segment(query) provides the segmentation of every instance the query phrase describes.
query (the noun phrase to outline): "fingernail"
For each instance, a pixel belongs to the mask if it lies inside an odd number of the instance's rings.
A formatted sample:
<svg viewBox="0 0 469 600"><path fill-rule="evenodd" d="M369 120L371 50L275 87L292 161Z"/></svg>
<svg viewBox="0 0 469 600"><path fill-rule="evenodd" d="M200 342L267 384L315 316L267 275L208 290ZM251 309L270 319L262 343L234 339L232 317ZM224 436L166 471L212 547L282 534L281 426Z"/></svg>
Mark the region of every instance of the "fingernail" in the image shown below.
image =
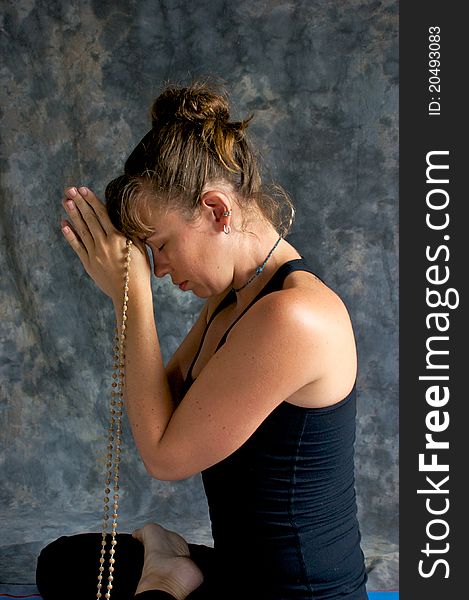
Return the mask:
<svg viewBox="0 0 469 600"><path fill-rule="evenodd" d="M67 194L72 197L75 197L77 193L77 189L73 187L67 190Z"/></svg>
<svg viewBox="0 0 469 600"><path fill-rule="evenodd" d="M70 232L71 231L69 227L68 226L64 226L62 229L62 232L66 235L68 235Z"/></svg>
<svg viewBox="0 0 469 600"><path fill-rule="evenodd" d="M67 200L66 203L67 207L71 210L73 210L75 207L75 203L71 200Z"/></svg>
<svg viewBox="0 0 469 600"><path fill-rule="evenodd" d="M88 189L85 187L81 187L80 186L79 191L82 196L86 196L88 192Z"/></svg>

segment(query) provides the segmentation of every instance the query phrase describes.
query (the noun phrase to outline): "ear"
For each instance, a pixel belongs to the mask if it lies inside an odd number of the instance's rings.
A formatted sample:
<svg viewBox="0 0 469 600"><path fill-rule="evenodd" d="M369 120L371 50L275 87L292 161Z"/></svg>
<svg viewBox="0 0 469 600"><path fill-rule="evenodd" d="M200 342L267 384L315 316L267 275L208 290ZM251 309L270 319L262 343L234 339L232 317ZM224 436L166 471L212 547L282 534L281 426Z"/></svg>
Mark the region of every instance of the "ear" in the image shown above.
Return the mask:
<svg viewBox="0 0 469 600"><path fill-rule="evenodd" d="M228 227L230 224L232 216L231 215L232 203L228 195L221 190L213 189L214 190L209 190L202 194L200 202L203 210L208 218L215 224L217 229L223 230L224 226Z"/></svg>

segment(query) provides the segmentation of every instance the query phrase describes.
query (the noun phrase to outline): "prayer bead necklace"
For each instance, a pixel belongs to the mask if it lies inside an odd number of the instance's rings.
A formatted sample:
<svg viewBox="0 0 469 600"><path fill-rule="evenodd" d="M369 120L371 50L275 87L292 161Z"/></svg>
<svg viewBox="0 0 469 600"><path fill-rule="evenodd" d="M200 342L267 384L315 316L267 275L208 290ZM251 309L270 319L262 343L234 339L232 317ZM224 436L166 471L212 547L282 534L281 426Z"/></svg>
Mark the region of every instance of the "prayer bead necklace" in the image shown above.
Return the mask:
<svg viewBox="0 0 469 600"><path fill-rule="evenodd" d="M113 491L111 535L111 546L109 550L107 591L104 595L106 600L110 600L113 583L115 567L115 556L117 541L117 526L119 502L119 470L121 454L122 431L121 424L123 409L125 366L125 347L128 293L129 287L129 270L131 259L131 251L132 241L127 239L126 243L127 251L125 270L121 328L121 333L119 338L117 326L115 330L114 360L111 389L110 409L108 433L107 460L106 466L107 472L105 482L101 548L99 562L99 569L96 599L101 599L103 595L102 591L104 566L106 559L106 537L108 532L111 486Z"/></svg>

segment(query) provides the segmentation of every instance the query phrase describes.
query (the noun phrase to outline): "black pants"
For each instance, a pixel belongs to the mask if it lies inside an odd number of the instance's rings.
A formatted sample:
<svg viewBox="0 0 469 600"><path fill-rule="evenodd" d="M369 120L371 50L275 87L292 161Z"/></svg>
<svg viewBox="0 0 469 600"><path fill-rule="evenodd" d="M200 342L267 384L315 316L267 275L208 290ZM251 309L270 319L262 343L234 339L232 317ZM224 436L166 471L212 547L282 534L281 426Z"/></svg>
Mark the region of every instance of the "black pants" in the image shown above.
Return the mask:
<svg viewBox="0 0 469 600"><path fill-rule="evenodd" d="M98 570L102 536L96 532L61 537L44 548L38 557L36 575L37 587L44 600L93 600L96 596ZM111 600L154 600L173 599L171 595L161 591L150 591L134 596L143 569L144 545L129 534L117 534L116 560ZM191 600L219 600L224 597L217 579L218 570L215 550L207 546L189 543L190 556L204 574L204 582L187 597ZM103 586L101 591L103 598L106 591L108 573L107 564L103 576Z"/></svg>

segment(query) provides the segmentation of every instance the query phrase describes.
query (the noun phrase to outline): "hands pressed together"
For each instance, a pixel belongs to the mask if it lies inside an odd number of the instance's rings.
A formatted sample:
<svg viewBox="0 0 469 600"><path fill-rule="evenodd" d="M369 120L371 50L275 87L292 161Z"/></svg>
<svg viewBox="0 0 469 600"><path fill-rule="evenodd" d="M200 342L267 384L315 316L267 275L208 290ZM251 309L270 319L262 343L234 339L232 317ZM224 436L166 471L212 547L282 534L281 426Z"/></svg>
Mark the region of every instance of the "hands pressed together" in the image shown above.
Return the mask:
<svg viewBox="0 0 469 600"><path fill-rule="evenodd" d="M105 206L90 189L83 187L70 187L65 190L66 197L62 200L62 204L67 213L69 220L61 220L61 229L66 239L80 259L86 271L100 289L114 301L120 301L122 294L126 252L126 238L112 223ZM150 283L151 271L151 264L143 242L134 238L132 247L130 275L131 281L142 281Z"/></svg>

